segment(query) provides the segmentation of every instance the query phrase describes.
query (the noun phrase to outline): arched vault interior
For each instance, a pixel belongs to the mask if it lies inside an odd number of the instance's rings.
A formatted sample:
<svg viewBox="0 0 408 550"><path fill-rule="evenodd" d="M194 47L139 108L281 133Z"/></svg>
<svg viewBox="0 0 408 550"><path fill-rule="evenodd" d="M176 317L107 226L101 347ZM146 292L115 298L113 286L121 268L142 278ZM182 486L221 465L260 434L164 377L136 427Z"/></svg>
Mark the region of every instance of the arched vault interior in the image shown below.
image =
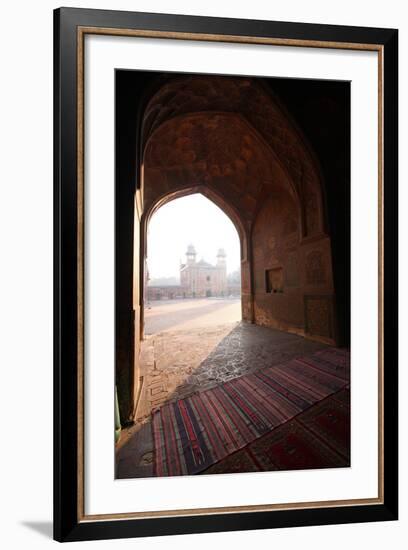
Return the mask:
<svg viewBox="0 0 408 550"><path fill-rule="evenodd" d="M336 341L330 238L326 231L322 182L318 162L290 115L259 79L241 77L191 76L171 77L153 94L144 111L141 130L142 174L141 189L141 263L143 271L146 241L145 236L149 217L156 208L171 198L194 192L201 192L216 202L231 218L239 229L242 248L242 312L244 320L304 335L330 343Z"/></svg>

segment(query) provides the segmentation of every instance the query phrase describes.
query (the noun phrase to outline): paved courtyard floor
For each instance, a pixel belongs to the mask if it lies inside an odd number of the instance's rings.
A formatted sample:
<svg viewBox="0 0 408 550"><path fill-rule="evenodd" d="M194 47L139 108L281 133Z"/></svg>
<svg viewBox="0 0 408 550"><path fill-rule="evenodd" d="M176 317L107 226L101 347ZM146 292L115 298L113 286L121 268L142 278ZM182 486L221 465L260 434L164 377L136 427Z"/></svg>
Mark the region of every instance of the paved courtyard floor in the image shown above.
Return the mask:
<svg viewBox="0 0 408 550"><path fill-rule="evenodd" d="M152 304L152 308L146 312L146 338L142 344L141 357L141 374L143 378L143 385L136 416L136 424L123 432L117 451L117 477L150 477L153 473L153 445L150 422L151 412L166 402L186 397L196 392L205 390L231 379L265 367L281 363L297 356L311 354L325 346L298 336L239 321L240 315L240 300L223 299L206 299L202 300L187 300Z"/></svg>
<svg viewBox="0 0 408 550"><path fill-rule="evenodd" d="M217 298L196 299L167 300L153 301L148 304L145 313L145 334L150 335L170 330L189 330L193 328L200 328L232 323L236 322L241 320L241 302L240 298Z"/></svg>

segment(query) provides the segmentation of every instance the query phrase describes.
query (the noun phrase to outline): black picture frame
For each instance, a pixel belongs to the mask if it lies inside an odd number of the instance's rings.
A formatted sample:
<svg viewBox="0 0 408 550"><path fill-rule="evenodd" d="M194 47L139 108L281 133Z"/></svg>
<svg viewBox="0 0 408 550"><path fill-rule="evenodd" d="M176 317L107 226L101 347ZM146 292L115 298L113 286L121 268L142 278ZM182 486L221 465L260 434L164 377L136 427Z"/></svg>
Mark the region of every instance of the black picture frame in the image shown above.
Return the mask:
<svg viewBox="0 0 408 550"><path fill-rule="evenodd" d="M59 541L68 541L273 528L281 527L395 520L398 516L398 402L398 357L397 260L398 238L397 142L398 138L398 30L390 29L217 18L68 8L61 8L54 11L54 334L54 538ZM78 27L96 27L120 30L133 29L178 33L247 37L313 42L376 45L381 48L383 59L382 91L383 95L382 169L383 179L383 332L383 495L380 503L343 506L326 506L251 512L213 513L150 518L81 519L79 493L83 479L79 479L78 426L82 420L78 416L78 390L82 382L78 374L79 329L77 312L80 293L77 276L79 259L78 236L78 141L77 108L78 60L77 53Z"/></svg>

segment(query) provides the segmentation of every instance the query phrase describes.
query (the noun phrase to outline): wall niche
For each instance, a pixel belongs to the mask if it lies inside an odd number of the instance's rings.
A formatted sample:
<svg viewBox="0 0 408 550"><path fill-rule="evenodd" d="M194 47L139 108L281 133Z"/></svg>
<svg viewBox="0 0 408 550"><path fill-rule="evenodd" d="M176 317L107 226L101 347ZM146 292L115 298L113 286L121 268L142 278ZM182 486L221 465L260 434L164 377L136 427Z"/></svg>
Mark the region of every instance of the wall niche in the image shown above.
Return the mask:
<svg viewBox="0 0 408 550"><path fill-rule="evenodd" d="M268 293L283 293L283 267L277 267L272 269L268 269L265 271L266 291Z"/></svg>

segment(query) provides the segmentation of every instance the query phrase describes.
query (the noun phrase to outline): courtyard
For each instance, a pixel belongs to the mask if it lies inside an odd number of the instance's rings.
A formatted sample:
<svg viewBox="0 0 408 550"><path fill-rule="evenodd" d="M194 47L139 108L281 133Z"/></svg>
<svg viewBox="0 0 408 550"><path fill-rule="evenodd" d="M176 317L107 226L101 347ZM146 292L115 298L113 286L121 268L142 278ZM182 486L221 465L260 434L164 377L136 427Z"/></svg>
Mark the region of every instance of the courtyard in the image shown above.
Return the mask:
<svg viewBox="0 0 408 550"><path fill-rule="evenodd" d="M192 299L180 299L152 301L148 302L145 317L145 335L151 335L170 330L187 330L206 327L214 327L218 325L226 325L237 322L241 319L241 301L239 297L229 298L224 298L212 297L214 298Z"/></svg>

